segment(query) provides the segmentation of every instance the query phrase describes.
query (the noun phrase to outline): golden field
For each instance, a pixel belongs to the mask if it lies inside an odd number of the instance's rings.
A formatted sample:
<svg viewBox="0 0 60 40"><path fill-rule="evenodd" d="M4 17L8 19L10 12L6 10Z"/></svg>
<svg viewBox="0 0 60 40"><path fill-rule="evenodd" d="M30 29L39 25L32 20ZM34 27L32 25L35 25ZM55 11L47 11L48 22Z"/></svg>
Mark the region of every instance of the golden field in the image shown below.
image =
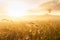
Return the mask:
<svg viewBox="0 0 60 40"><path fill-rule="evenodd" d="M60 16L36 16L34 17L30 17L30 19L23 20L21 21L15 22L4 20L0 21L0 40L60 40ZM31 19L33 20L30 20Z"/></svg>

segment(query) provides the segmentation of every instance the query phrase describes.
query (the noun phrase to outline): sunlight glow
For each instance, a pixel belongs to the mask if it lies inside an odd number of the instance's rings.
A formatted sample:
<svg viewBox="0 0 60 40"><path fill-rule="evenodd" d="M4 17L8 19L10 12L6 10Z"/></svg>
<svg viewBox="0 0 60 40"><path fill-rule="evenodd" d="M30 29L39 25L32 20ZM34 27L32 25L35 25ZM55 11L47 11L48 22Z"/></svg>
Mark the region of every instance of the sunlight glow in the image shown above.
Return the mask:
<svg viewBox="0 0 60 40"><path fill-rule="evenodd" d="M26 12L27 8L28 10L27 4L21 1L22 2L18 1L8 1L7 5L8 3L7 9L8 13L6 15L13 19L20 18L18 17L22 18L20 17L25 16L27 15Z"/></svg>
<svg viewBox="0 0 60 40"><path fill-rule="evenodd" d="M16 20L17 19L23 18L24 16L27 16L27 19L29 16L36 16L36 15L39 15L40 16L40 15L45 15L45 14L48 14L48 11L45 10L40 10L40 6L39 6L41 4L44 3L42 0L41 0L41 3L40 2L36 0L36 1L34 0L35 2L33 2L31 0L30 1L23 1L23 0L20 0L18 1L18 0L8 0L8 1L5 1L3 0L1 1L1 3L0 3L0 14L1 16L0 16L0 20L1 18L14 19ZM49 15L60 15L60 11L59 12L56 10L56 11L49 13ZM30 1L31 1L31 2ZM32 2L32 3L31 2ZM56 12L57 11L57 12Z"/></svg>
<svg viewBox="0 0 60 40"><path fill-rule="evenodd" d="M18 14L20 13L12 13L8 14L8 16L17 18L18 17L24 16L26 15L22 13Z"/></svg>

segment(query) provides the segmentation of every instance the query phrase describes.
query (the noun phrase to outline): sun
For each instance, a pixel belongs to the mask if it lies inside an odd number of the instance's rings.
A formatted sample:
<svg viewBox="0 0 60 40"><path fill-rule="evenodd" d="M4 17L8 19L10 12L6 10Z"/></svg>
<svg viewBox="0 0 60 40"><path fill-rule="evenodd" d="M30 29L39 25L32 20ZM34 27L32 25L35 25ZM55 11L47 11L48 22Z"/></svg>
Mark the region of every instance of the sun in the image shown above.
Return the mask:
<svg viewBox="0 0 60 40"><path fill-rule="evenodd" d="M13 18L16 18L21 17L27 15L23 13L10 13L7 15Z"/></svg>
<svg viewBox="0 0 60 40"><path fill-rule="evenodd" d="M13 21L19 21L23 19L24 19L25 15L26 16L28 15L25 13L8 13L6 14L8 18L6 19L9 19Z"/></svg>

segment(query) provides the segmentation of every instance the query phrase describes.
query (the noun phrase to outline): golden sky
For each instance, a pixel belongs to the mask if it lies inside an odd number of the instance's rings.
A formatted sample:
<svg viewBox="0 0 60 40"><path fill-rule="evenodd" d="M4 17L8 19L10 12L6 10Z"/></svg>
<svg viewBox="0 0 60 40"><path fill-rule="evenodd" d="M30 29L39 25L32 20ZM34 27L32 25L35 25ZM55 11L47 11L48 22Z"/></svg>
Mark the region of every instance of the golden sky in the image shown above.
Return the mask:
<svg viewBox="0 0 60 40"><path fill-rule="evenodd" d="M49 1L53 1L51 0L0 0L0 15L4 15L9 14L7 15L13 14L11 15L18 14L20 16L21 15L25 15L25 13L29 13L29 10L33 10L34 11L30 13L32 14L33 12L33 15L39 13L37 14L42 14L44 12L42 11L39 10L39 5L40 5ZM44 10L45 14L46 12Z"/></svg>
<svg viewBox="0 0 60 40"><path fill-rule="evenodd" d="M44 2L46 2L46 0L0 0L0 14L2 11L2 13L6 12L11 13L23 13L27 11L25 10L27 10L38 7L38 5Z"/></svg>

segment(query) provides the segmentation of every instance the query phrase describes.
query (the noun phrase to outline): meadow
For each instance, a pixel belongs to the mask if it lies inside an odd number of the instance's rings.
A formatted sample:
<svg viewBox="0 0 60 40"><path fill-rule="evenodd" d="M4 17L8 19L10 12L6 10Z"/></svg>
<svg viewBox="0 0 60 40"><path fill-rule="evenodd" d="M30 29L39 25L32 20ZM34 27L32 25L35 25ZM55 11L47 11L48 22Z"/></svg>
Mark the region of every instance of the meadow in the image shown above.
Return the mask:
<svg viewBox="0 0 60 40"><path fill-rule="evenodd" d="M59 20L60 16L59 18L57 17L47 17L43 18L42 16L43 20L39 20L38 18L38 20L28 21L14 22L7 21L5 20L1 22L0 23L0 40L60 40L60 18ZM40 17L40 19L41 19L41 18Z"/></svg>

